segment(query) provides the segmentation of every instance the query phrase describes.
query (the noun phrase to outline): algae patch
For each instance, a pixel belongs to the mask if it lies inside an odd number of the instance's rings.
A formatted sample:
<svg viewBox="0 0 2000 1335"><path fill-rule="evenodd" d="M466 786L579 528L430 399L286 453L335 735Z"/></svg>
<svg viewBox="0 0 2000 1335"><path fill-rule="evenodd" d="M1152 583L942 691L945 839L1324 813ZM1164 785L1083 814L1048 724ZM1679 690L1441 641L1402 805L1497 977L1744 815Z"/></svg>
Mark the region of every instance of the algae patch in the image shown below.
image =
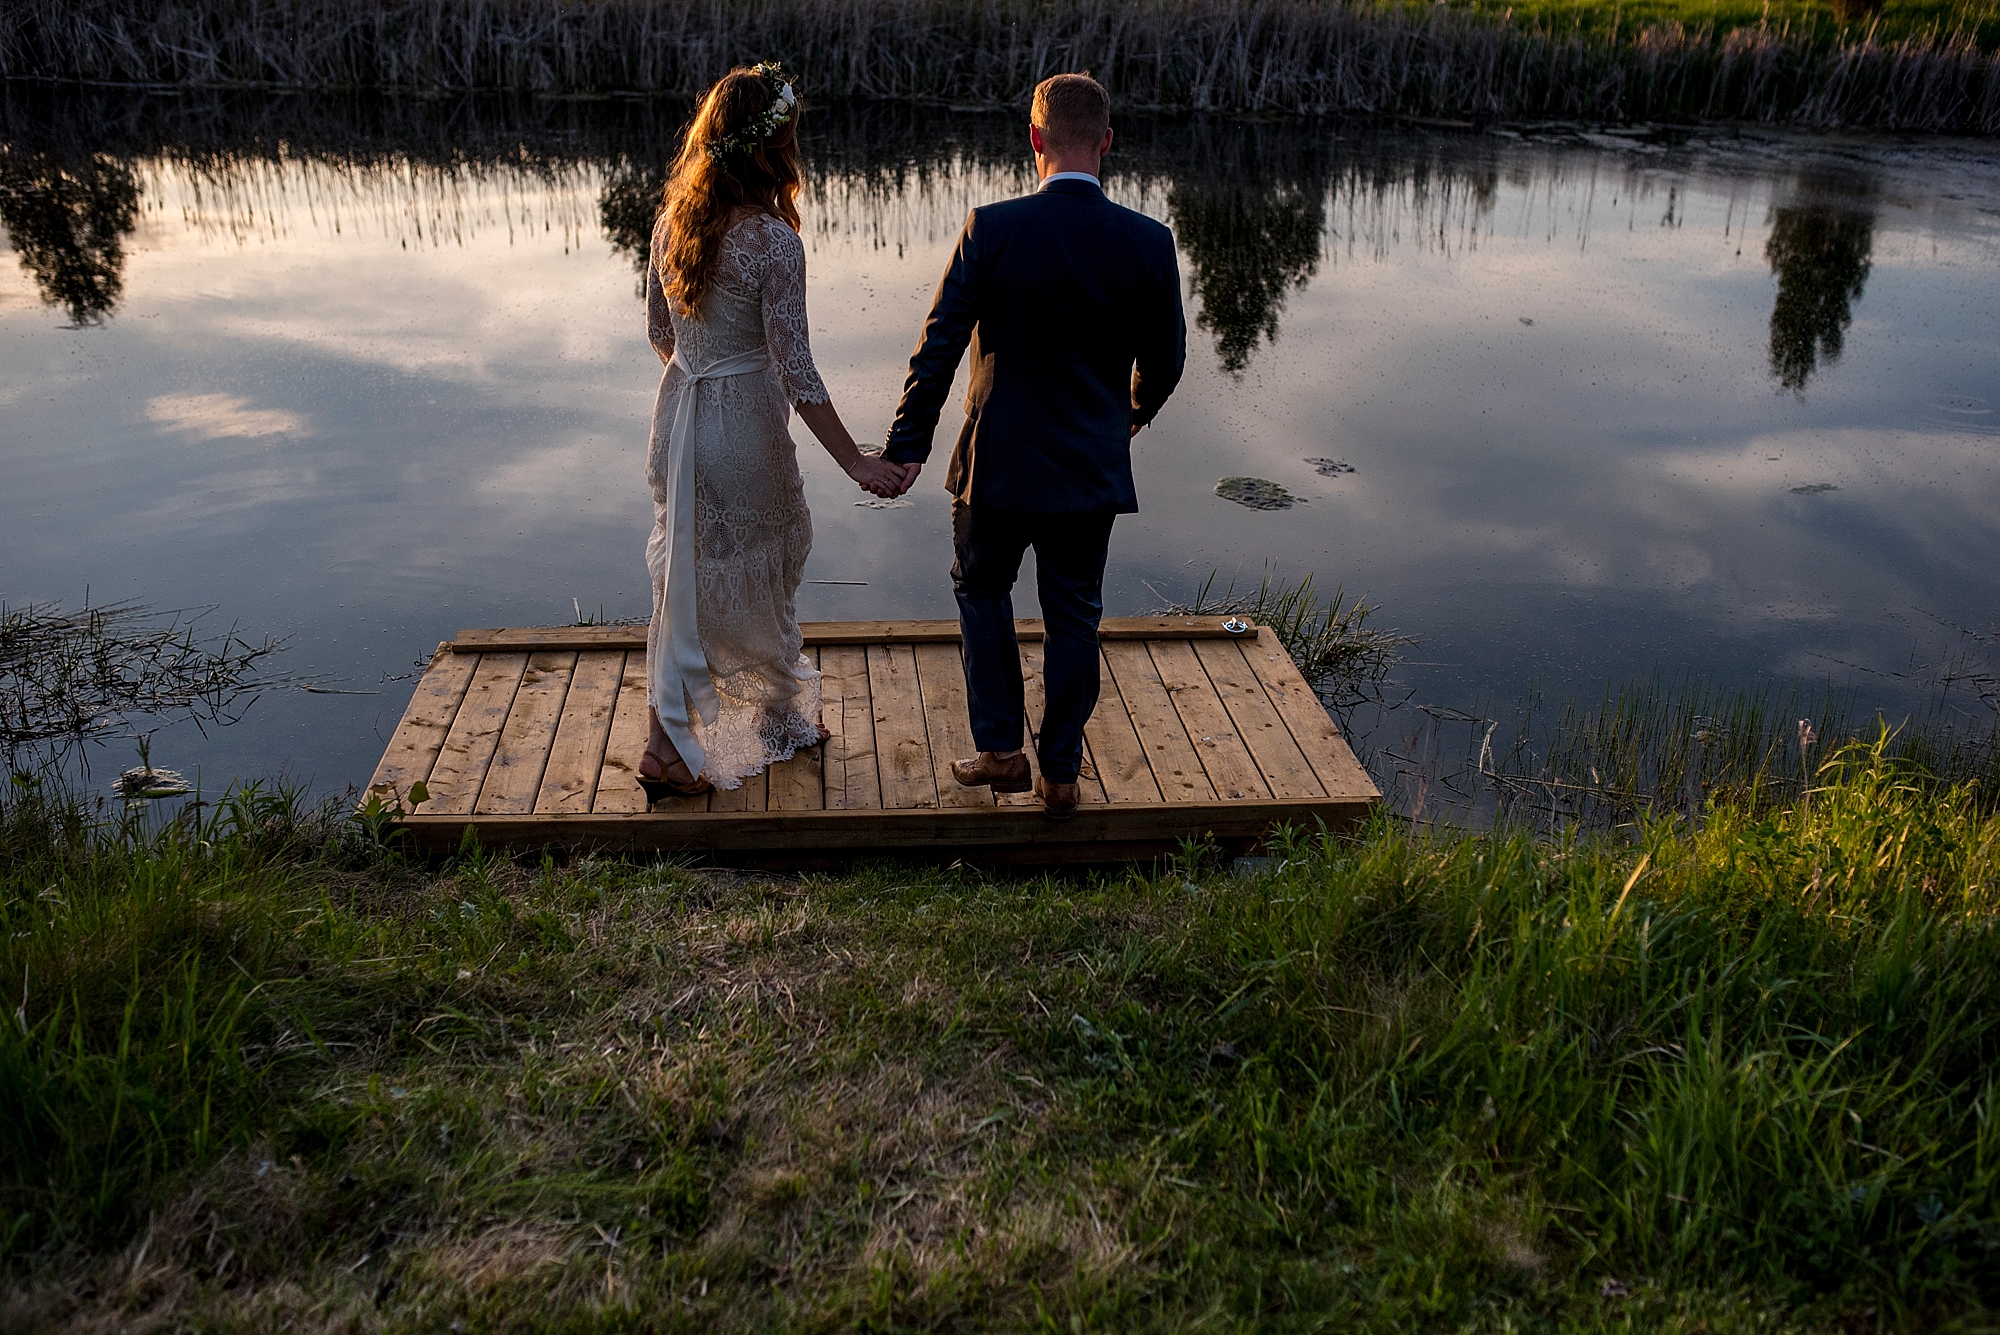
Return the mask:
<svg viewBox="0 0 2000 1335"><path fill-rule="evenodd" d="M1244 476L1222 478L1214 488L1215 495L1255 510L1273 510L1289 508L1305 499L1294 495L1277 483L1266 479Z"/></svg>

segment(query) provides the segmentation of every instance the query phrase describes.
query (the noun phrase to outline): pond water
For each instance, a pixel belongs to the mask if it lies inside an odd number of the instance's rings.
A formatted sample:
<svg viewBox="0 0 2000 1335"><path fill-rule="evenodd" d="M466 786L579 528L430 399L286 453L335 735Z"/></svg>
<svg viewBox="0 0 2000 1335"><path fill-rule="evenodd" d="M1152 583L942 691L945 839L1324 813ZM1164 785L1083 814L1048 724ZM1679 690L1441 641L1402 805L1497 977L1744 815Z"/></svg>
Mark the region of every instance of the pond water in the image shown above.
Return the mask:
<svg viewBox="0 0 2000 1335"><path fill-rule="evenodd" d="M1107 189L1175 228L1192 319L1188 377L1134 452L1142 510L1115 530L1107 610L1131 614L1189 594L1212 571L1254 586L1264 567L1366 596L1417 644L1397 676L1413 700L1478 712L1539 690L1589 693L1636 673L1693 669L1731 683L1790 677L1849 682L1893 708L1909 702L1908 668L2000 618L2000 153L1995 144L1720 131L1622 134L1122 121ZM9 602L141 599L164 608L216 604L210 623L291 637L285 668L352 695L271 690L235 728L161 733L153 759L220 779L288 770L327 790L364 781L409 696L411 664L459 627L645 616L649 499L640 474L659 366L645 341L636 279L654 191L681 112L661 105L62 94L7 88L0 194L15 261L0 270L0 594ZM930 294L967 207L1025 191L1029 167L1011 117L858 108L817 112L808 122L812 178L804 203L814 347L836 403L859 438L882 438ZM933 469L905 504L870 507L798 426L817 539L800 610L805 619L951 615L946 499ZM1295 503L1256 509L1215 494L1222 478L1273 482Z"/></svg>

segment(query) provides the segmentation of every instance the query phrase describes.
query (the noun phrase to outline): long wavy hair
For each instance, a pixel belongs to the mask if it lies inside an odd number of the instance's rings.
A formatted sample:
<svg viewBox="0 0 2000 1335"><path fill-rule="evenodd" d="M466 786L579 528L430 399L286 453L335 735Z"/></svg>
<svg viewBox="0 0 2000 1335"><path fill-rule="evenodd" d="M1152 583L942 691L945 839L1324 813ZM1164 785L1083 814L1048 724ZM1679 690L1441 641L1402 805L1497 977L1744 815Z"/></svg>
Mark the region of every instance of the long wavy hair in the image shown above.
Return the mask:
<svg viewBox="0 0 2000 1335"><path fill-rule="evenodd" d="M803 179L796 137L802 106L795 107L789 120L745 149L734 149L718 159L709 146L727 140L769 109L776 94L765 77L747 67L732 70L706 93L686 132L664 192L663 205L668 231L660 275L665 295L682 313L698 313L713 281L733 211L747 205L799 229L800 217L796 202Z"/></svg>

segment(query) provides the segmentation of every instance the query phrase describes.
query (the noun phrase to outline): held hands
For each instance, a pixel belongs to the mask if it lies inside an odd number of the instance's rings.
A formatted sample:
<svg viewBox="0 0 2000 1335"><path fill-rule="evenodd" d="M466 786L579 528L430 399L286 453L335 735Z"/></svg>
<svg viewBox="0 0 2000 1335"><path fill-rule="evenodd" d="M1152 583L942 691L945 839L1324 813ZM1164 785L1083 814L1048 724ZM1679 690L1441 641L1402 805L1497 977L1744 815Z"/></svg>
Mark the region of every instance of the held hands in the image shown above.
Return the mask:
<svg viewBox="0 0 2000 1335"><path fill-rule="evenodd" d="M846 470L851 479L864 490L884 499L893 499L905 493L914 482L921 465L914 464L899 464L885 460L878 454L860 454Z"/></svg>

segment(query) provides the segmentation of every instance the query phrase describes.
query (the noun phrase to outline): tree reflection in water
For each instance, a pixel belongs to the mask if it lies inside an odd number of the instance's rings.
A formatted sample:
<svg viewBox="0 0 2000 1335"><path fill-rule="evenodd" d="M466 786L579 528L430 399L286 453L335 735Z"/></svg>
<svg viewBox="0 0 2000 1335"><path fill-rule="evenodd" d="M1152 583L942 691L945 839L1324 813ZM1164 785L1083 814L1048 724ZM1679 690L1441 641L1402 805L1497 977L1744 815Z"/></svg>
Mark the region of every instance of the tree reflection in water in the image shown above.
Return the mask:
<svg viewBox="0 0 2000 1335"><path fill-rule="evenodd" d="M667 170L666 165L628 160L619 164L609 175L599 195L599 211L601 226L614 251L625 254L632 263L638 276L635 295L644 296L646 268L649 262L652 231L662 202Z"/></svg>
<svg viewBox="0 0 2000 1335"><path fill-rule="evenodd" d="M1266 180L1224 172L1177 179L1168 197L1171 225L1193 268L1191 284L1199 305L1195 323L1212 333L1223 370L1240 375L1264 338L1275 343L1287 291L1305 287L1318 268L1327 194L1324 181Z"/></svg>
<svg viewBox="0 0 2000 1335"><path fill-rule="evenodd" d="M23 265L34 276L44 302L64 308L76 326L101 324L120 298L123 287L124 238L135 228L140 192L131 164L100 153L66 160L45 152L27 152L11 145L0 145L0 218Z"/></svg>
<svg viewBox="0 0 2000 1335"><path fill-rule="evenodd" d="M1852 304L1860 299L1871 268L1874 215L1856 208L1814 204L1775 207L1765 255L1779 283L1769 327L1770 371L1783 388L1800 395L1817 368L1836 362L1843 351L1845 330L1852 324Z"/></svg>

